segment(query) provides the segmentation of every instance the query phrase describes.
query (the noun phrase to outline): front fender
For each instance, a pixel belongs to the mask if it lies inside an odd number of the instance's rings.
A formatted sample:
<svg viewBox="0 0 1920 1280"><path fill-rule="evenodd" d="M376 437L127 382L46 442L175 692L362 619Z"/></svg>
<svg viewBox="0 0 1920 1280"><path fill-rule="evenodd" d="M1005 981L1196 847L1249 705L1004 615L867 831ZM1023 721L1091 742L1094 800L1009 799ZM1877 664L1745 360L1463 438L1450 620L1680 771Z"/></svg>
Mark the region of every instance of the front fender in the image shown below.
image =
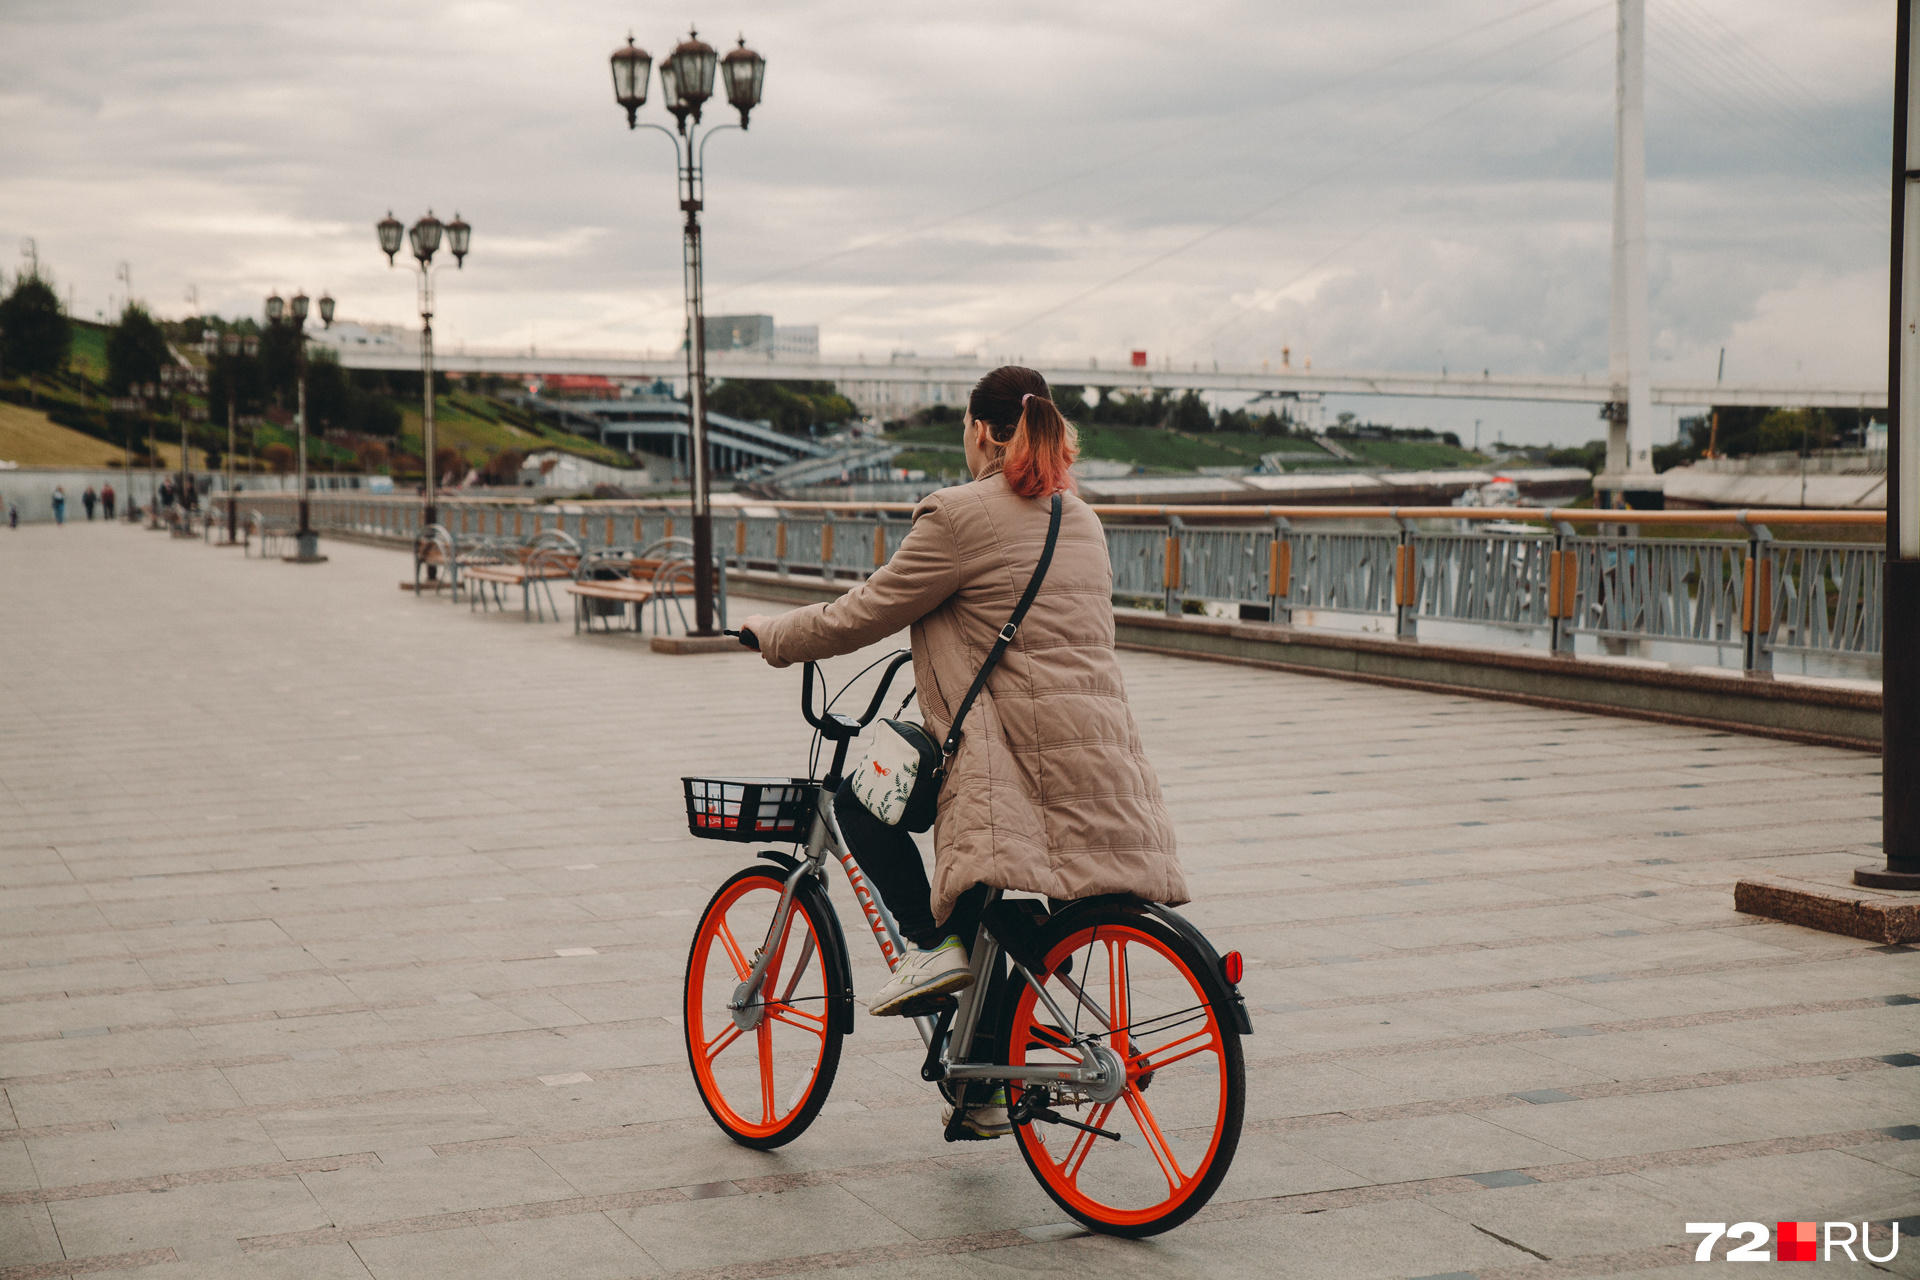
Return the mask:
<svg viewBox="0 0 1920 1280"><path fill-rule="evenodd" d="M830 1028L842 1034L850 1034L855 1030L854 1000L849 957L842 927L824 885L817 877L809 875L802 880L796 895L807 898L807 906L812 918L820 923L819 947L828 994ZM801 867L801 861L789 854L775 850L760 850L756 856L774 863L790 874Z"/></svg>

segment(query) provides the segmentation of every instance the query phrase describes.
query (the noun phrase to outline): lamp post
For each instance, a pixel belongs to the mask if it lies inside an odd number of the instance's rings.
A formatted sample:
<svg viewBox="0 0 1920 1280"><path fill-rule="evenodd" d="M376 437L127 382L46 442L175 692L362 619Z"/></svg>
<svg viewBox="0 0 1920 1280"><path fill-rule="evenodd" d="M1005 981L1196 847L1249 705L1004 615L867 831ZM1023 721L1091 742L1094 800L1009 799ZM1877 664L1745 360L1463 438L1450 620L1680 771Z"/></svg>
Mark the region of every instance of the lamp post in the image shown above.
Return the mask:
<svg viewBox="0 0 1920 1280"><path fill-rule="evenodd" d="M401 247L403 231L418 266L417 302L422 324L424 506L422 528L437 523L435 407L432 322L433 312L433 259L444 237L448 248L455 258L457 269L463 269L470 243L471 227L457 212L453 221L444 224L429 211L408 230L390 213L376 225L380 248L388 256L390 268ZM429 566L429 577L436 576L436 567Z"/></svg>
<svg viewBox="0 0 1920 1280"><path fill-rule="evenodd" d="M237 446L237 382L238 358L244 353L250 360L258 350L258 337L231 331L217 336L210 334L203 340L203 349L209 357L218 359L228 394L228 447L226 452L225 483L227 506L227 529L228 545L238 545L237 528L237 503L235 493L235 453ZM323 314L330 310L331 299L322 299Z"/></svg>
<svg viewBox="0 0 1920 1280"><path fill-rule="evenodd" d="M190 446L187 416L181 409L174 389L178 375L181 371L177 366L166 365L161 368L160 392L168 408L176 413L180 429L180 455L175 490L175 500L181 511L181 521L173 530L175 536L190 536L191 508L187 500L190 471Z"/></svg>
<svg viewBox="0 0 1920 1280"><path fill-rule="evenodd" d="M699 216L704 200L704 146L713 133L737 127L729 124L710 126L703 134L698 131L703 106L712 98L716 69L723 71L728 102L739 111L739 129L746 130L750 111L759 103L764 79L765 59L745 46L744 38L722 59L692 31L659 66L663 103L676 120L675 131L650 122L643 126L665 134L675 146L680 206L685 215L683 269L687 322L688 398L692 470L691 506L695 569L696 636L714 636L713 553L705 394L705 358L702 249ZM615 50L610 59L616 101L626 112L630 129L642 127L636 115L646 100L652 58L629 37L626 45Z"/></svg>
<svg viewBox="0 0 1920 1280"><path fill-rule="evenodd" d="M295 339L297 390L297 459L298 521L296 554L282 559L296 563L320 563L327 559L317 553L317 535L311 527L307 469L307 414L306 405L307 357L304 344L304 324L309 312L310 300L302 291L285 302L276 294L267 299L266 310L269 321L277 324L284 314L291 321ZM332 312L331 299L326 299L325 312Z"/></svg>
<svg viewBox="0 0 1920 1280"><path fill-rule="evenodd" d="M150 401L151 389L149 384L132 384L129 388L131 395L139 399L141 415L145 418L147 429L147 447L149 479L148 530L152 531L160 529L157 459L157 449Z"/></svg>
<svg viewBox="0 0 1920 1280"><path fill-rule="evenodd" d="M1920 701L1920 660L1913 643L1914 628L1920 625L1920 277L1920 118L1920 103L1914 73L1920 50L1915 38L1916 0L1904 0L1898 5L1891 184L1892 206L1890 253L1889 433L1886 477L1887 537L1883 584L1883 765L1883 865L1857 868L1854 883L1866 888L1920 890Z"/></svg>

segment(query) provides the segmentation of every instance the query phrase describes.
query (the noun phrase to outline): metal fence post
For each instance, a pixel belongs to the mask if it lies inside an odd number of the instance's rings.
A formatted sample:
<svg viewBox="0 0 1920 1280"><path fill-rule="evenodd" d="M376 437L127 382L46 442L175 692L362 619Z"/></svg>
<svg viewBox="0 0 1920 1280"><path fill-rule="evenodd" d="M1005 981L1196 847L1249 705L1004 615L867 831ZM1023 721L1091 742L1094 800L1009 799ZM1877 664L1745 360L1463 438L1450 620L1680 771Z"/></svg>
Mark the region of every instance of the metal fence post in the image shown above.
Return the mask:
<svg viewBox="0 0 1920 1280"><path fill-rule="evenodd" d="M1179 532L1184 528L1181 518L1174 516L1169 518L1165 547L1163 575L1163 584L1165 593L1164 608L1166 616L1177 619L1182 613L1181 590L1182 578L1182 539Z"/></svg>
<svg viewBox="0 0 1920 1280"><path fill-rule="evenodd" d="M786 521L783 517L777 520L775 528L775 564L778 575L783 579L789 576L789 567L787 563L787 549L788 541Z"/></svg>
<svg viewBox="0 0 1920 1280"><path fill-rule="evenodd" d="M1739 523L1750 534L1743 569L1742 622L1745 633L1743 649L1743 671L1748 675L1769 676L1773 668L1773 658L1770 646L1773 629L1773 590L1775 571L1773 539L1768 527L1749 525L1742 510Z"/></svg>
<svg viewBox="0 0 1920 1280"><path fill-rule="evenodd" d="M834 532L833 513L825 510L822 514L820 560L822 582L834 582L833 555L833 536Z"/></svg>
<svg viewBox="0 0 1920 1280"><path fill-rule="evenodd" d="M1574 621L1578 587L1579 559L1577 551L1567 546L1568 539L1574 535L1572 527L1561 521L1554 534L1554 549L1550 551L1548 601L1550 624L1550 651L1571 656L1575 652Z"/></svg>
<svg viewBox="0 0 1920 1280"><path fill-rule="evenodd" d="M1290 537L1291 521L1278 517L1274 522L1273 540L1270 545L1268 593L1270 622L1291 624L1292 543Z"/></svg>
<svg viewBox="0 0 1920 1280"><path fill-rule="evenodd" d="M1395 634L1398 639L1417 640L1417 573L1415 531L1407 520L1400 518L1395 510L1393 517L1400 526L1399 542L1396 548L1395 575Z"/></svg>

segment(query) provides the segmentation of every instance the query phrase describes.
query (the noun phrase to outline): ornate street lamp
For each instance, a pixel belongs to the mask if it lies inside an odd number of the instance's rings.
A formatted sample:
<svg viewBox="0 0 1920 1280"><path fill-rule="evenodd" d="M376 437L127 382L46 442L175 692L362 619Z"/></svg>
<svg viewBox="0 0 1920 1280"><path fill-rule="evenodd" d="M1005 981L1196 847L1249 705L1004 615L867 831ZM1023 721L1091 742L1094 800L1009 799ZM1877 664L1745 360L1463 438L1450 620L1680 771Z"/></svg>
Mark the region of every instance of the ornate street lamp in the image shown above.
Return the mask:
<svg viewBox="0 0 1920 1280"><path fill-rule="evenodd" d="M716 69L717 55L713 48L698 39L696 30L690 32L689 39L676 46L664 69L671 73L671 88L667 104L678 120L680 132L685 134L688 115L696 125L701 122L701 107L711 97Z"/></svg>
<svg viewBox="0 0 1920 1280"><path fill-rule="evenodd" d="M297 400L297 463L298 519L296 554L282 559L296 563L320 563L328 559L317 552L317 533L311 528L307 457L307 385L308 361L304 337L304 325L309 313L310 299L301 290L285 305L277 294L268 298L266 308L269 321L277 322L284 313L292 323L296 344ZM331 297L323 300L323 319L330 326L333 307Z"/></svg>
<svg viewBox="0 0 1920 1280"><path fill-rule="evenodd" d="M405 232L419 273L417 298L422 327L424 504L422 530L437 523L437 481L432 317L434 312L432 262L444 239L460 270L470 247L471 226L456 212L453 222L443 224L430 211ZM388 255L390 267L401 245L403 226L390 214L376 225L381 250ZM428 566L429 579L438 575L436 566Z"/></svg>
<svg viewBox="0 0 1920 1280"><path fill-rule="evenodd" d="M742 35L736 49L728 52L722 61L721 67L729 102L739 110L741 130L747 130L749 112L760 100L766 61L755 52L747 48Z"/></svg>
<svg viewBox="0 0 1920 1280"><path fill-rule="evenodd" d="M243 545L237 537L237 508L235 470L235 454L237 446L237 381L238 359L243 353L251 359L257 351L258 341L256 337L230 331L217 336L210 334L203 340L203 349L210 359L219 359L228 395L228 448L226 453L225 484L227 503L227 545ZM323 300L323 315L327 311L330 300Z"/></svg>
<svg viewBox="0 0 1920 1280"><path fill-rule="evenodd" d="M616 49L610 58L616 102L626 110L630 128L635 127L638 108L647 100L649 74L652 61L650 54L636 46L630 33L626 46Z"/></svg>
<svg viewBox="0 0 1920 1280"><path fill-rule="evenodd" d="M722 63L715 51L692 31L659 65L661 99L677 123L674 131L649 123L645 126L667 135L675 146L684 237L689 411L692 471L692 516L695 571L696 636L714 636L713 555L707 434L702 242L698 216L704 204L704 146L713 133L730 128L746 129L749 112L760 102L766 61L745 45L744 36ZM646 102L649 56L631 38L610 57L616 104L626 111L630 129L639 127L638 108ZM724 66L727 99L740 113L740 125L714 125L697 138L688 123L700 124L702 107L712 96L716 71Z"/></svg>
<svg viewBox="0 0 1920 1280"><path fill-rule="evenodd" d="M388 255L390 266L401 245L405 229L403 224L393 216L390 210L387 216L376 225L381 250Z"/></svg>

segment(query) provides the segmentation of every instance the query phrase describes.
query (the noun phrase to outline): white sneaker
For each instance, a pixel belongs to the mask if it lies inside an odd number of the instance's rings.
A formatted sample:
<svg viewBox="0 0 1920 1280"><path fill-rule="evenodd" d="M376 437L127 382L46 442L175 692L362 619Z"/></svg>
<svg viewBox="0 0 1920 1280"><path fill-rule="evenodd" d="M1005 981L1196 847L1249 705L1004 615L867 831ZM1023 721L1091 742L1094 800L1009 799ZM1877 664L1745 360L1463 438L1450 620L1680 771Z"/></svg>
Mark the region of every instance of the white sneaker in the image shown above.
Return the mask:
<svg viewBox="0 0 1920 1280"><path fill-rule="evenodd" d="M924 951L912 946L869 1005L869 1013L878 1016L890 1016L900 1013L904 1005L916 998L955 992L971 986L976 980L968 966L967 951L957 937L949 935L938 947Z"/></svg>
<svg viewBox="0 0 1920 1280"><path fill-rule="evenodd" d="M983 1104L970 1106L962 1125L980 1138L996 1138L1011 1133L1013 1128L1008 1111L1006 1090L1003 1086L991 1093ZM943 1126L951 1122L953 1109L950 1105L943 1109L942 1120Z"/></svg>

